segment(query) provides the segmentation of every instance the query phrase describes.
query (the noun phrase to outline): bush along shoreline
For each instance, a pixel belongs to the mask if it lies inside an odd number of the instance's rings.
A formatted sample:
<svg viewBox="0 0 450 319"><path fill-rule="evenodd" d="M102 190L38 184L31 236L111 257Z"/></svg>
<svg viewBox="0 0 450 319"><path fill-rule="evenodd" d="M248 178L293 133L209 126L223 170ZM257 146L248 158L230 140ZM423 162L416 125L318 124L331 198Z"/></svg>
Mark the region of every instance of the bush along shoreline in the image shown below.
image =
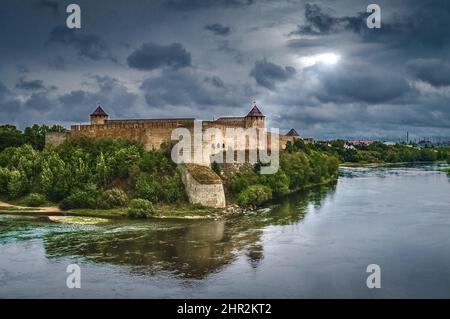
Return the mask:
<svg viewBox="0 0 450 319"><path fill-rule="evenodd" d="M316 186L334 182L338 177L339 161L335 156L312 149L306 149L304 144L288 149L280 153L280 166L278 170L275 174L265 175L259 173L260 168L259 164L237 172L225 182L226 191L229 202L237 204L242 207L247 207L254 208L262 205L267 202L277 199L292 193Z"/></svg>

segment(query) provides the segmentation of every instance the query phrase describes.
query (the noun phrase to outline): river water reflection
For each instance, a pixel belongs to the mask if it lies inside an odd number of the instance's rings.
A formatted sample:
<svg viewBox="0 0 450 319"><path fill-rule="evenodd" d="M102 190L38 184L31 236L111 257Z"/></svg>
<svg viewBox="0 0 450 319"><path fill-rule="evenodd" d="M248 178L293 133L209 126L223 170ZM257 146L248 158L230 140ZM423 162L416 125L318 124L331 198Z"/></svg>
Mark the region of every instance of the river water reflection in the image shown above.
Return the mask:
<svg viewBox="0 0 450 319"><path fill-rule="evenodd" d="M214 221L156 221L116 221L95 225L63 225L42 219L8 216L0 216L0 297L40 297L85 298L89 297L180 298L212 298L235 297L250 298L273 297L278 298L327 297L450 297L450 180L435 166L420 166L381 168L344 168L337 184L289 196L279 203L245 216ZM66 289L66 266L75 262L81 266L82 289ZM368 289L365 283L367 277L366 266L373 263L380 265L382 272L382 289Z"/></svg>

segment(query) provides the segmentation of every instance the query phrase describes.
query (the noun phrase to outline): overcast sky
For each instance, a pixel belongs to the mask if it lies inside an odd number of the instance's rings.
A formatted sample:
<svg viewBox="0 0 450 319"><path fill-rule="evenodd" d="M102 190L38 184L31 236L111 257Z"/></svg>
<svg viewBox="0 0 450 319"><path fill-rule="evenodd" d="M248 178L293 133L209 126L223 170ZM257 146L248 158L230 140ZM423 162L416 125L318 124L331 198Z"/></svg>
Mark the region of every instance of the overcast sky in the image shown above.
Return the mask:
<svg viewBox="0 0 450 319"><path fill-rule="evenodd" d="M181 117L196 117L200 119L246 115L254 99L267 117L267 125L285 132L294 127L303 136L321 138L402 138L408 130L411 136L450 136L450 1L443 0L377 1L346 0L342 1L258 0L205 0L109 1L2 0L0 6L0 124L15 124L21 128L34 123L59 123L66 126L86 122L97 104L101 104L112 118ZM82 29L72 31L66 27L66 6L71 3L80 4L82 12ZM382 29L368 29L366 25L366 5L375 2L382 7Z"/></svg>

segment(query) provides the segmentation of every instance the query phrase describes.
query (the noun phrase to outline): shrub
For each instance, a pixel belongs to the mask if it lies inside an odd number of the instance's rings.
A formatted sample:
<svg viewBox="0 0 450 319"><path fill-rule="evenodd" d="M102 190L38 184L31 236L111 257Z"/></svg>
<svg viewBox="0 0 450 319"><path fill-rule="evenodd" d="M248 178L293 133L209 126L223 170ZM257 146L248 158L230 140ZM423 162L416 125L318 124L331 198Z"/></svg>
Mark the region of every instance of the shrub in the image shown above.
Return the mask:
<svg viewBox="0 0 450 319"><path fill-rule="evenodd" d="M165 184L164 191L164 200L168 203L177 203L188 200L187 199L187 195L186 194L184 185L182 181L181 176L179 172L176 172L174 176L168 180Z"/></svg>
<svg viewBox="0 0 450 319"><path fill-rule="evenodd" d="M0 168L0 194L8 195L7 194L7 187L9 179L9 169L1 167Z"/></svg>
<svg viewBox="0 0 450 319"><path fill-rule="evenodd" d="M9 173L9 178L7 186L7 190L9 198L13 199L16 198L25 193L26 185L27 184L26 177L20 171L16 169L12 169Z"/></svg>
<svg viewBox="0 0 450 319"><path fill-rule="evenodd" d="M246 189L249 185L260 184L260 179L261 175L256 173L252 171L253 172L239 172L233 176L232 177L229 184L229 189L232 194L237 194Z"/></svg>
<svg viewBox="0 0 450 319"><path fill-rule="evenodd" d="M219 164L215 161L211 164L211 166L212 170L218 175L220 176L221 174L221 168Z"/></svg>
<svg viewBox="0 0 450 319"><path fill-rule="evenodd" d="M107 190L101 195L98 201L97 207L104 209L108 209L118 207L122 207L126 206L128 202L128 198L125 192L118 188L112 188L114 189Z"/></svg>
<svg viewBox="0 0 450 319"><path fill-rule="evenodd" d="M272 191L269 187L262 185L258 184L249 186L238 194L237 201L239 205L244 206L258 206L272 198Z"/></svg>
<svg viewBox="0 0 450 319"><path fill-rule="evenodd" d="M289 178L282 170L280 168L276 174L268 175L264 176L266 177L265 184L270 187L274 196L275 197L279 197L285 195L290 192L289 191L290 180Z"/></svg>
<svg viewBox="0 0 450 319"><path fill-rule="evenodd" d="M87 191L75 190L73 193L63 200L60 204L60 208L64 210L70 209L83 208L96 208L97 198L95 193L92 193Z"/></svg>
<svg viewBox="0 0 450 319"><path fill-rule="evenodd" d="M41 206L46 203L46 199L44 195L36 193L32 193L24 200L24 204L27 206L32 207L37 207Z"/></svg>
<svg viewBox="0 0 450 319"><path fill-rule="evenodd" d="M136 197L140 198L145 199L152 202L159 202L162 198L162 187L160 183L154 179L152 179L144 174L140 174L137 179L135 187Z"/></svg>
<svg viewBox="0 0 450 319"><path fill-rule="evenodd" d="M134 199L130 201L130 206L128 210L128 216L132 218L148 218L152 216L154 212L154 210L153 206L151 202L145 199Z"/></svg>

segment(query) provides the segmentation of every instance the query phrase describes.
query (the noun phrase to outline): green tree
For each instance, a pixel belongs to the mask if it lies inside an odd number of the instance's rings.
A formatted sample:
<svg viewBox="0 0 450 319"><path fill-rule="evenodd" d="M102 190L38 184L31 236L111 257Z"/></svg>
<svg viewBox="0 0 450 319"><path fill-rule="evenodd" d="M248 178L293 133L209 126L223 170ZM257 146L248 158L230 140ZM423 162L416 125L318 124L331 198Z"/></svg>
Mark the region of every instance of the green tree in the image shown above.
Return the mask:
<svg viewBox="0 0 450 319"><path fill-rule="evenodd" d="M258 184L256 185L252 185L248 187L241 192L239 194L237 198L238 203L243 206L258 206L272 198L272 190L267 186Z"/></svg>
<svg viewBox="0 0 450 319"><path fill-rule="evenodd" d="M136 182L135 189L136 197L148 200L154 203L161 201L163 197L163 193L162 186L156 180L151 178L143 173L138 178Z"/></svg>
<svg viewBox="0 0 450 319"><path fill-rule="evenodd" d="M23 137L21 131L16 128L15 126L11 125L1 125L0 128L0 151L4 151L3 150L9 147L17 147L22 145L23 143Z"/></svg>
<svg viewBox="0 0 450 319"><path fill-rule="evenodd" d="M96 180L99 186L103 186L102 187L106 186L109 182L109 176L110 176L109 172L109 168L106 162L104 157L103 152L101 152L97 159L95 172Z"/></svg>
<svg viewBox="0 0 450 319"><path fill-rule="evenodd" d="M20 171L16 169L12 169L9 173L9 176L7 184L7 190L9 198L16 198L25 193L26 184L27 184L26 178Z"/></svg>
<svg viewBox="0 0 450 319"><path fill-rule="evenodd" d="M40 182L42 190L47 197L48 198L53 201L59 201L64 198L69 194L71 185L69 183L70 179L70 175L72 174L71 170L66 168L66 165L56 152L50 151L44 158L42 162L42 169L40 175Z"/></svg>

